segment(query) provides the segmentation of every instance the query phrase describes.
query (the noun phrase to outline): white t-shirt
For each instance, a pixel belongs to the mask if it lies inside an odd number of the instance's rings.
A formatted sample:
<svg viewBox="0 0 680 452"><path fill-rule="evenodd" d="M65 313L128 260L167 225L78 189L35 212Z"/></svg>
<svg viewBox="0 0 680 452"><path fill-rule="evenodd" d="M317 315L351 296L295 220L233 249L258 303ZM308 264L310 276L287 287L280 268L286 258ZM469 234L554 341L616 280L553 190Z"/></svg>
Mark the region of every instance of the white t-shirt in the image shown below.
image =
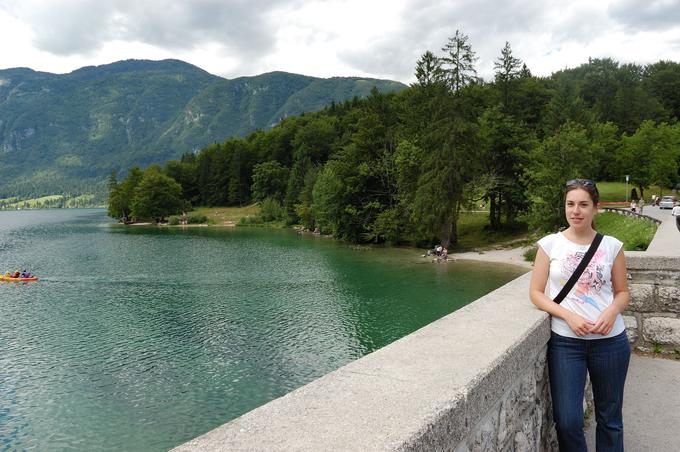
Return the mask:
<svg viewBox="0 0 680 452"><path fill-rule="evenodd" d="M575 285L561 303L563 307L594 323L599 316L613 301L613 289L611 279L611 272L614 261L622 246L622 242L611 236L604 236L595 254ZM548 284L549 291L548 295L552 300L556 297L573 273L590 245L581 245L570 241L561 233L555 233L538 240L538 244L548 256L550 261L550 268ZM562 336L586 339L599 339L616 336L625 330L622 316L619 314L609 335L591 334L584 336L577 336L563 319L556 317L552 317L551 326L552 331Z"/></svg>
<svg viewBox="0 0 680 452"><path fill-rule="evenodd" d="M680 216L680 206L674 206L671 212L673 216Z"/></svg>

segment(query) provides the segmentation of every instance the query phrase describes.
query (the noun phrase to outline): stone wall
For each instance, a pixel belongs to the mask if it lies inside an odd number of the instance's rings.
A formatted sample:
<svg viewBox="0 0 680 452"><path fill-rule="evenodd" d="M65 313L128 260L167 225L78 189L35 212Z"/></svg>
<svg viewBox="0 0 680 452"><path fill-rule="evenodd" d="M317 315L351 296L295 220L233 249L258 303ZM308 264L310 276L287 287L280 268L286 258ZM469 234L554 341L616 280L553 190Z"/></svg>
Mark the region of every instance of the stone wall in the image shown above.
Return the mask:
<svg viewBox="0 0 680 452"><path fill-rule="evenodd" d="M543 347L535 357L533 364L526 367L486 415L471 431L469 435L455 448L455 452L490 451L550 451L558 449L552 418L546 352L547 347Z"/></svg>
<svg viewBox="0 0 680 452"><path fill-rule="evenodd" d="M629 276L629 284L631 292L631 300L628 310L623 314L632 348L648 352L654 351L669 354L680 354L680 257L651 256L644 253L626 253Z"/></svg>

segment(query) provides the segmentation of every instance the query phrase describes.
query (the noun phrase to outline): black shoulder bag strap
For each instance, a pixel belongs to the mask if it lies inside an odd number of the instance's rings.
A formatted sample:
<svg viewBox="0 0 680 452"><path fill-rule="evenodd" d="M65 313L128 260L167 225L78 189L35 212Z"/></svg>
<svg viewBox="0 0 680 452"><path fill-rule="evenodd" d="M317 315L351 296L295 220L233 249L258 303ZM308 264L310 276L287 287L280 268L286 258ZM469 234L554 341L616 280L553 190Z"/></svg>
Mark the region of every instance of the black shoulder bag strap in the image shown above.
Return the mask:
<svg viewBox="0 0 680 452"><path fill-rule="evenodd" d="M572 275L556 297L555 296L554 302L560 304L580 277L592 258L600 244L603 238L603 234L597 233L589 248Z"/></svg>

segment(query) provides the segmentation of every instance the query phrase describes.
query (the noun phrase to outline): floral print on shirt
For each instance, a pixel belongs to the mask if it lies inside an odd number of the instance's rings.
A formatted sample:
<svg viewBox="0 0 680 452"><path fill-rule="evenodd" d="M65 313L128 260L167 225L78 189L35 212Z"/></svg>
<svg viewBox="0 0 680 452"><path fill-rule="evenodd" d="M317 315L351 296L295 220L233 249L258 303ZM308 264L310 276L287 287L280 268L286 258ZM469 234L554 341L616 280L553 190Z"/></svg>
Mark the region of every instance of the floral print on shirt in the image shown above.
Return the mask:
<svg viewBox="0 0 680 452"><path fill-rule="evenodd" d="M595 293L599 294L605 281L604 277L605 261L605 250L598 249L575 285L575 291L576 299L572 298L573 301L583 304L587 303L599 311L603 311L595 300L588 293ZM585 254L585 252L579 251L566 257L562 269L562 275L564 279L563 286L573 273Z"/></svg>

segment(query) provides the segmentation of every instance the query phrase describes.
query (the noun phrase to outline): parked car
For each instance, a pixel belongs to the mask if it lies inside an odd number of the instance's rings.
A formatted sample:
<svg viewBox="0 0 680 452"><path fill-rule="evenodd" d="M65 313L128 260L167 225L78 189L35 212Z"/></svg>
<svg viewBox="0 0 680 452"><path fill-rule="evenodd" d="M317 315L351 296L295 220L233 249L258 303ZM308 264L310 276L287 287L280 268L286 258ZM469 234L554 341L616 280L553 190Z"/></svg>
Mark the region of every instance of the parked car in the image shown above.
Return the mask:
<svg viewBox="0 0 680 452"><path fill-rule="evenodd" d="M659 208L662 209L671 209L674 207L677 200L676 196L663 196L660 202L659 203Z"/></svg>

